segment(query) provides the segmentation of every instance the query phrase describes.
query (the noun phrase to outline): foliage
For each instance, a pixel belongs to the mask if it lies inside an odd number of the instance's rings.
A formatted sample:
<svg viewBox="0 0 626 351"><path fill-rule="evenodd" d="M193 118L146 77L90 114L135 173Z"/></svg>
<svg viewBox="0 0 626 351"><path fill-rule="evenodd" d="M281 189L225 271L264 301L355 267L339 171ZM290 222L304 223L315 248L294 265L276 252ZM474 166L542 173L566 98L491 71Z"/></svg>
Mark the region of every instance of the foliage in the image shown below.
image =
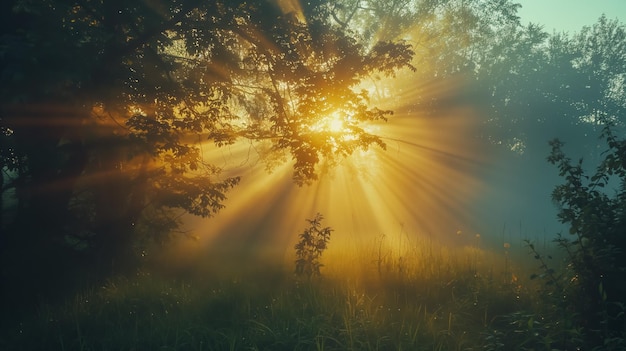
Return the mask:
<svg viewBox="0 0 626 351"><path fill-rule="evenodd" d="M626 262L622 256L625 249L626 218L624 209L626 205L626 142L616 137L613 124L606 120L601 137L609 146L592 175L587 175L581 158L576 164L563 152L564 144L557 139L550 142L552 151L547 161L557 166L564 183L557 186L552 193L554 202L559 206L558 219L569 226L569 237L559 234L555 240L557 247L563 254L562 268L552 261L552 255L541 254L532 242L525 240L533 257L539 264L537 273L533 273L530 278L540 282L538 293L540 304L536 312L520 311L502 317L505 326L488 335L489 350L499 350L513 347L517 349L559 349L622 350L626 345L625 297L626 293ZM515 330L510 330L507 326L513 326Z"/></svg>
<svg viewBox="0 0 626 351"><path fill-rule="evenodd" d="M12 0L2 2L0 49L0 155L2 212L12 212L0 222L2 257L4 279L10 281L28 275L37 287L15 282L5 285L19 287L18 298L25 291L45 291L58 275L70 276L69 269L92 267L90 277L101 277L130 270L135 266L137 245L154 237L164 239L164 229L179 230L177 218L186 213L209 218L222 210L228 191L239 183L239 175L226 172L202 156L207 151L243 140L292 157L295 181L300 185L315 180L319 163L333 163L359 149L385 143L362 127L364 122L386 119L392 112L370 106L368 94L355 88L369 74L393 75L397 69L408 66L413 53L407 42L379 41L368 47L357 41L352 33L332 23L323 1L306 2L298 11L284 7L282 2L254 1L212 1L180 0L165 2L136 1L48 0L39 2ZM318 125L320 118L337 113L345 122L340 133ZM154 214L167 214L155 222Z"/></svg>
<svg viewBox="0 0 626 351"><path fill-rule="evenodd" d="M297 259L295 263L296 265L295 273L300 276L304 275L309 278L313 276L318 276L321 274L320 269L323 265L320 261L321 256L327 248L331 233L333 230L329 227L321 228L323 217L321 214L317 213L313 219L307 219L309 226L299 236L299 240L295 247Z"/></svg>
<svg viewBox="0 0 626 351"><path fill-rule="evenodd" d="M594 301L608 318L591 319L598 336L612 334L621 306L617 297L623 263L617 254L623 247L623 185L614 197L600 188L623 176L623 144L611 135L605 134L611 151L599 156L596 142L588 140L608 121L621 126L625 110L624 25L601 17L596 24L572 35L545 33L539 25L522 26L516 13L520 5L508 0L460 0L308 1L289 7L286 1L107 1L7 0L0 5L0 242L3 286L2 301L36 301L35 295L67 285L73 271L84 270L89 277L100 277L136 266L136 253L146 241L166 242L169 236L180 232L180 216L186 213L209 217L219 212L239 177L203 159L203 152L244 140L292 160L294 182L303 185L316 179L321 164L332 164L360 149L386 144L363 126L369 121L386 120L392 111L372 107L369 93L358 88L362 79L393 74L400 68L417 69L419 75L399 76L412 88L397 92L396 100L405 100L409 111L418 105L432 114L430 107L471 101L485 119L484 138L526 157L537 156L548 139L557 135L577 141L570 146L593 159L601 159L605 173L587 179L582 169L558 152L552 162L562 166L568 186L559 188L563 208L561 220L571 225L576 238L558 241L572 256L568 279L576 305L591 312ZM432 84L415 83L461 76L472 85L455 100L437 100ZM318 122L330 114L344 120L341 132ZM388 257L378 254L379 270ZM523 321L525 313L510 318ZM537 170L537 162L524 167Z"/></svg>
<svg viewBox="0 0 626 351"><path fill-rule="evenodd" d="M575 33L548 33L542 26L532 23L523 26L517 13L520 5L513 1L503 0L468 0L408 1L404 0L366 1L344 0L331 9L335 20L360 33L362 38L409 38L415 45L414 65L418 71L419 79L430 81L447 77L463 78L471 86L461 93L462 97L484 116L484 125L480 132L485 140L529 159L529 167L544 167L545 142L555 137L581 140L574 147L584 156L596 157L598 143L593 138L601 127L596 117L602 116L617 122L626 110L624 102L625 73L624 58L626 46L624 24L603 16L594 24ZM406 104L421 104L429 114L440 100L428 94L428 85L418 98L410 96ZM407 76L407 81L415 81L414 76Z"/></svg>
<svg viewBox="0 0 626 351"><path fill-rule="evenodd" d="M480 98L475 100L486 116L483 134L484 138L528 159L528 167L542 167L546 141L556 137L578 141L572 146L573 151L591 159L597 157L598 143L594 138L602 129L601 118L618 123L626 111L624 93L626 68L622 59L626 53L626 29L620 22L601 16L593 26L583 28L577 33L547 33L541 26L531 23L525 26L511 22L506 26L497 27L500 31L479 37L482 49L470 50L473 56L466 58L475 69L471 75L474 79L473 84Z"/></svg>
<svg viewBox="0 0 626 351"><path fill-rule="evenodd" d="M626 221L625 213L626 195L625 142L615 137L611 123L606 123L602 137L609 144L602 161L597 167L593 175L589 176L583 168L582 158L575 164L564 154L562 141L551 140L552 152L547 160L558 167L560 176L566 181L554 189L553 198L559 209L558 220L569 225L572 239L560 235L555 241L565 253L565 270L558 272L548 265L545 257L539 254L532 243L527 243L534 256L540 263L541 274L531 276L543 280L545 303L550 307L545 312L555 320L571 321L573 324L550 325L551 332L560 331L560 337L552 336L553 342L563 348L579 346L611 350L623 348L626 328L624 316L626 265L622 255L626 247L624 236ZM617 185L616 190L607 189ZM577 339L580 345L572 344Z"/></svg>

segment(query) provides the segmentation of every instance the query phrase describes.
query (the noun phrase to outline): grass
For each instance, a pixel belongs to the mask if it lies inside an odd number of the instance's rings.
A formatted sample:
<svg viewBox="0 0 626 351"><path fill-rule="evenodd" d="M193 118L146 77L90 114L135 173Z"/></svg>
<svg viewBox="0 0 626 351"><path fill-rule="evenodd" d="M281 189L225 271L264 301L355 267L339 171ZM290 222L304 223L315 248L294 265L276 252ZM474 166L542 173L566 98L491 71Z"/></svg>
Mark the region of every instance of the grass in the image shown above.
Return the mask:
<svg viewBox="0 0 626 351"><path fill-rule="evenodd" d="M292 266L286 265L283 270L252 272L184 281L168 279L155 273L142 272L132 279L117 278L100 287L80 293L62 305L43 305L35 316L28 316L1 332L0 349L7 350L500 350L510 346L509 339L523 344L525 340L539 337L525 337L523 333L533 333L540 322L535 282L524 279L531 274L509 259L505 252L488 252L473 246L453 248L422 242L408 245L401 255L379 245L364 253L353 253L349 261L334 256L323 257L322 277L300 279L292 274Z"/></svg>

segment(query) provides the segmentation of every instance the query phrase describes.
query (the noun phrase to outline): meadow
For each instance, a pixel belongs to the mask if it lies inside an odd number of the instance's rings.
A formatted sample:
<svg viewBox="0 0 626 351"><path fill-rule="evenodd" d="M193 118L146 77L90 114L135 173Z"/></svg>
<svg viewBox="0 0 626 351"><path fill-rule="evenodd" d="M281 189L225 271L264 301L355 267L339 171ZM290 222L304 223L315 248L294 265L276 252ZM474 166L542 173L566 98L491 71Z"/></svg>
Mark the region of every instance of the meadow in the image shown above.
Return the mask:
<svg viewBox="0 0 626 351"><path fill-rule="evenodd" d="M242 269L236 272L205 274L201 277L180 279L145 270L132 277L111 279L103 285L82 291L63 303L41 305L38 311L4 329L1 334L0 349L7 350L512 350L529 350L558 349L575 343L578 331L568 324L567 317L546 299L544 280L529 278L541 265L521 243L505 244L499 249L482 249L479 244L451 247L425 240L407 243L401 253L382 246L383 236L370 249L359 252L345 252L321 257L322 265L319 276L297 276L289 261L282 267L262 267Z"/></svg>

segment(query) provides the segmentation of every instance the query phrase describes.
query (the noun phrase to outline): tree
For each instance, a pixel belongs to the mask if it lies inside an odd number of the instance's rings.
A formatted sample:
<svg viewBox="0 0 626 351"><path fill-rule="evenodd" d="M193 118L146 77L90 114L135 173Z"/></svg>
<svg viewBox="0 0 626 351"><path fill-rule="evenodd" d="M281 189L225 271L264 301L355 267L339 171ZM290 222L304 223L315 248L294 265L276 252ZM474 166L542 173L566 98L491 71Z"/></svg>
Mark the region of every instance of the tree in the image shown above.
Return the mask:
<svg viewBox="0 0 626 351"><path fill-rule="evenodd" d="M162 239L178 226L178 210L206 217L216 214L222 208L228 190L239 182L238 176L224 176L220 168L205 162L201 150L207 142L219 147L243 139L268 144L273 152L286 152L294 162L294 180L301 185L315 179L317 165L350 155L354 150L384 143L362 127L364 122L386 118L391 112L370 106L366 92L354 89L361 79L374 71L390 75L409 64L412 54L410 46L402 42L380 42L366 46L354 39L351 32L332 22L328 4L323 1L306 2L301 9L281 7L272 2L178 0L165 3L140 1L47 0L38 2L16 0L4 2L0 58L2 72L0 122L2 142L0 153L4 195L15 194L14 202L3 205L3 212L11 207L15 213L2 227L2 265L9 268L4 278L27 290L48 282L55 287L62 268L91 267L100 277L132 267L135 256L134 245L143 237ZM327 116L340 121L340 129L330 127Z"/></svg>
<svg viewBox="0 0 626 351"><path fill-rule="evenodd" d="M480 68L477 83L491 97L488 109L488 123L491 127L490 135L497 136L496 141L511 148L521 147L518 151L532 153L537 159L546 142L556 136L569 140L578 139L576 153L584 153L589 156L598 157L598 144L595 137L603 129L599 119L605 118L619 124L624 111L624 63L618 57L624 57L625 33L624 26L618 22L601 17L592 27L585 27L578 33L571 35L563 33L546 34L541 27L532 24L524 28L514 27L502 32L484 58L476 65Z"/></svg>

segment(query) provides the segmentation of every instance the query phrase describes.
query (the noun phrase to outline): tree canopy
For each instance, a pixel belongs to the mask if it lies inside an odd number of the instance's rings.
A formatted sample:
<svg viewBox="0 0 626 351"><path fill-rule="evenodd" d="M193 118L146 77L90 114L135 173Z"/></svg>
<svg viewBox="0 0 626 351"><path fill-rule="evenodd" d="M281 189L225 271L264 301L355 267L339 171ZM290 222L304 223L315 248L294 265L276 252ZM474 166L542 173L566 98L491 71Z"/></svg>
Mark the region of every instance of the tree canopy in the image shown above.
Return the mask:
<svg viewBox="0 0 626 351"><path fill-rule="evenodd" d="M272 151L286 153L292 159L294 181L301 185L316 179L318 164L351 154L356 149L385 144L362 127L364 122L385 119L392 112L371 106L367 92L355 88L362 79L372 73L391 75L400 67L408 67L414 51L403 41L379 41L367 46L333 19L331 5L323 1L306 2L301 8L270 1L138 1L48 0L35 2L14 0L2 2L2 34L0 38L1 95L0 123L3 214L1 226L3 266L17 267L8 271L6 279L23 280L26 273L42 277L59 275L59 265L94 267L104 275L130 265L138 239L164 239L179 225L176 209L200 216L212 216L223 207L228 189L238 184L239 176L225 176L220 168L202 159L202 144L211 143L217 148L244 139L267 143ZM323 121L326 115L341 121L340 131Z"/></svg>

